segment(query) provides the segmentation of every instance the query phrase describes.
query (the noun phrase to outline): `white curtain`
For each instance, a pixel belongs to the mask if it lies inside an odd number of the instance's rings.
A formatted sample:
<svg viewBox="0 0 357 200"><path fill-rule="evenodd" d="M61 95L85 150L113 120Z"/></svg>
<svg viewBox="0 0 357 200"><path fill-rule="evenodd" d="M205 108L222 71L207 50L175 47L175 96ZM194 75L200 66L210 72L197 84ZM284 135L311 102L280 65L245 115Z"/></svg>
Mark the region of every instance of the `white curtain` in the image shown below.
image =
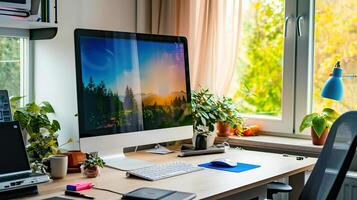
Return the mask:
<svg viewBox="0 0 357 200"><path fill-rule="evenodd" d="M207 87L213 92L219 95L224 95L228 92L234 73L236 66L236 61L241 25L241 20L242 0L137 0L137 31L142 32L158 34L181 35L188 37L189 48L190 70L191 85L192 89L197 89L201 87Z"/></svg>

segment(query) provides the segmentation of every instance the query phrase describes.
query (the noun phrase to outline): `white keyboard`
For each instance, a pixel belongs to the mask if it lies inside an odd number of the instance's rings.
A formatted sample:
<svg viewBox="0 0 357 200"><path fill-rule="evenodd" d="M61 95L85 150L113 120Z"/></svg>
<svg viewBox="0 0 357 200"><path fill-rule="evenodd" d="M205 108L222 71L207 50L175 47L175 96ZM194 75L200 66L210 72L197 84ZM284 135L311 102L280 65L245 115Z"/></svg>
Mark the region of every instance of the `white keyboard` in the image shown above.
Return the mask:
<svg viewBox="0 0 357 200"><path fill-rule="evenodd" d="M148 180L153 181L171 177L189 173L202 170L204 169L195 165L183 162L171 162L169 163L157 164L152 166L138 169L130 171L127 172L127 176L134 176Z"/></svg>

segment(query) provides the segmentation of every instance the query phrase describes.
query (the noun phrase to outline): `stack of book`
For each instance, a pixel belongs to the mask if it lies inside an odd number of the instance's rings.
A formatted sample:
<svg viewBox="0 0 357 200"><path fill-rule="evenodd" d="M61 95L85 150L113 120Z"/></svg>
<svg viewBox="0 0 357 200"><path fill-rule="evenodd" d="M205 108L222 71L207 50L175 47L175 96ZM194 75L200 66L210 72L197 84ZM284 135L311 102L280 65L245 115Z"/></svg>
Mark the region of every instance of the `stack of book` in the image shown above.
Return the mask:
<svg viewBox="0 0 357 200"><path fill-rule="evenodd" d="M19 17L23 17L25 18L30 16L30 12L29 10L25 10L13 8L9 8L5 7L7 8L0 7L0 15L11 16Z"/></svg>
<svg viewBox="0 0 357 200"><path fill-rule="evenodd" d="M31 10L25 10L21 9L4 7L0 7L0 15L4 16L15 17L18 19L22 20L33 21L45 22L49 23L50 21L50 17L51 3L55 5L57 0L32 0L31 3ZM58 7L54 6L55 12L57 12L56 8Z"/></svg>

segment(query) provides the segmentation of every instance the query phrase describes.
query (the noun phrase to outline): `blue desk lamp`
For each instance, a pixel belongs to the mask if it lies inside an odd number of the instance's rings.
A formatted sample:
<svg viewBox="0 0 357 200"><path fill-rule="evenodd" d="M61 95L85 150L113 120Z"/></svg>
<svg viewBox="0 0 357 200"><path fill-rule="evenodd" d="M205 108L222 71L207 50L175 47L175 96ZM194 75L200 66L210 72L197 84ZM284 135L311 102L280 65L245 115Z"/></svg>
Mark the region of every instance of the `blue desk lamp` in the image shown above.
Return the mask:
<svg viewBox="0 0 357 200"><path fill-rule="evenodd" d="M331 76L325 83L322 90L321 95L322 97L332 99L339 101L342 100L343 94L343 84L342 77L347 78L356 78L357 76L357 74L348 74L344 75L342 74L343 70L340 65L340 61L337 61L336 65L334 66L333 73L329 76Z"/></svg>

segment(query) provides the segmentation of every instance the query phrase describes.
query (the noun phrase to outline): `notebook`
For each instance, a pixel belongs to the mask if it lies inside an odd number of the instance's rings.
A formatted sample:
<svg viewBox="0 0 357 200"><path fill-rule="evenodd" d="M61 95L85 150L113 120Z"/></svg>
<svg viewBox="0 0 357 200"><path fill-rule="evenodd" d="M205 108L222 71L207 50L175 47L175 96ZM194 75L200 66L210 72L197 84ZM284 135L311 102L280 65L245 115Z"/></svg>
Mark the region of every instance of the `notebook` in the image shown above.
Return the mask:
<svg viewBox="0 0 357 200"><path fill-rule="evenodd" d="M181 192L169 190L160 189L154 188L144 187L135 190L124 195L122 199L131 200L189 200L193 199L197 196L196 195L192 193Z"/></svg>

